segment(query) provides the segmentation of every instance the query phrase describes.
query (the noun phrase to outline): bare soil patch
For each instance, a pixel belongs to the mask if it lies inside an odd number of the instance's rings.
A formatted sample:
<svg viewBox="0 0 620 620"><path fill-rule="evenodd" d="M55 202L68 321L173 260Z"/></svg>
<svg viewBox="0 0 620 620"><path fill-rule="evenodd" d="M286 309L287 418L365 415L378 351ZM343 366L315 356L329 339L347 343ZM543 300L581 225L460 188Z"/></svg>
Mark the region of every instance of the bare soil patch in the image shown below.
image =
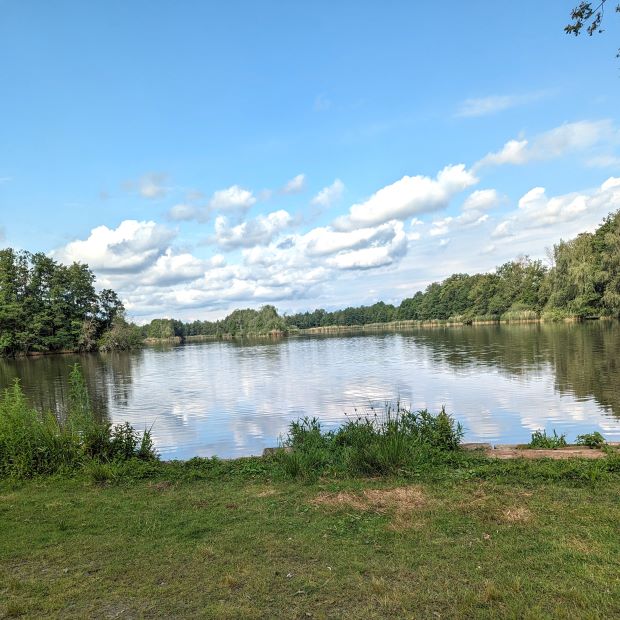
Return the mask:
<svg viewBox="0 0 620 620"><path fill-rule="evenodd" d="M498 446L494 449L486 449L486 455L492 458L503 459L521 458L530 459L548 458L556 460L561 460L575 458L594 459L605 458L605 453L600 450L577 446L570 446L565 448L551 449L531 449L515 446Z"/></svg>
<svg viewBox="0 0 620 620"><path fill-rule="evenodd" d="M346 508L358 511L368 511L380 514L392 513L393 515L389 528L399 531L409 528L413 525L412 514L428 504L428 500L420 487L416 486L407 486L390 489L367 489L360 494L342 491L335 493L321 493L314 498L311 503L316 506L323 506L335 508Z"/></svg>
<svg viewBox="0 0 620 620"><path fill-rule="evenodd" d="M532 514L528 508L524 506L512 506L504 509L501 513L501 520L507 523L524 523L530 521L532 518Z"/></svg>

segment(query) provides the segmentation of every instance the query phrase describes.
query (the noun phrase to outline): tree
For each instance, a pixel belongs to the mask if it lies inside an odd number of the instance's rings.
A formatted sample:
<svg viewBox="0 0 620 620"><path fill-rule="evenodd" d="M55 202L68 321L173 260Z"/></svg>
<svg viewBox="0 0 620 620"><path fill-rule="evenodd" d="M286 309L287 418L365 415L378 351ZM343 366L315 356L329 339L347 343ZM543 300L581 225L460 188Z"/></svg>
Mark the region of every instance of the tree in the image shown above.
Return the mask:
<svg viewBox="0 0 620 620"><path fill-rule="evenodd" d="M600 0L598 4L590 2L581 1L571 12L571 22L564 29L567 34L571 34L578 37L585 25L587 34L591 36L596 33L599 34L603 32L602 23L604 15L605 6L608 0ZM616 12L620 13L620 3L615 8ZM620 58L620 47L616 56Z"/></svg>

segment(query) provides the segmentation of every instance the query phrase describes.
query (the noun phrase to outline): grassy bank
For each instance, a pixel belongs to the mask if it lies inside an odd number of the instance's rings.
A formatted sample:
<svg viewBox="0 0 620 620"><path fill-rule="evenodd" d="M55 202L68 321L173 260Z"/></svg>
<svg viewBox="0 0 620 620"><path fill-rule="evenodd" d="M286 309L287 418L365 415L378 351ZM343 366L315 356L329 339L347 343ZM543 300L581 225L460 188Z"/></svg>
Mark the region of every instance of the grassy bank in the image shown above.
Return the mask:
<svg viewBox="0 0 620 620"><path fill-rule="evenodd" d="M620 614L620 581L617 558L620 551L620 454L595 433L580 438L584 446L603 447L602 458L561 460L496 459L460 448L462 429L446 412L410 411L397 404L369 416L351 418L339 429L324 430L315 418L292 423L285 446L264 457L223 461L215 458L162 462L150 450L140 450L137 434L123 431L126 427L97 426L94 436L78 371L74 369L73 408L66 422L57 423L26 408L17 386L5 395L0 411L0 617L53 618L260 618L613 617ZM538 432L532 440L548 447L562 447L565 437Z"/></svg>
<svg viewBox="0 0 620 620"><path fill-rule="evenodd" d="M613 617L620 615L620 579L618 571L620 504L620 478L613 469L594 462L493 462L470 454L461 463L439 463L391 477L365 478L333 475L302 483L285 476L276 459L196 460L185 463L126 463L109 469L107 482L87 470L75 476L0 481L0 617L108 618L170 617L257 618Z"/></svg>

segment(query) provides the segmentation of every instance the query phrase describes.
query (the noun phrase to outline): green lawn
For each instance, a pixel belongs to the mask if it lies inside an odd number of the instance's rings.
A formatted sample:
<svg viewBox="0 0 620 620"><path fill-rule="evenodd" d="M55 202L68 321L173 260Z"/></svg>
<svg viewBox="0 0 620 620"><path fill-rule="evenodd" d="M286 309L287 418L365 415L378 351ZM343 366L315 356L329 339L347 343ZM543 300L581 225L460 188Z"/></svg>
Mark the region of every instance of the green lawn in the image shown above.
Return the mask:
<svg viewBox="0 0 620 620"><path fill-rule="evenodd" d="M563 478L551 480L529 474L506 476L506 464L497 465L502 475L493 476L491 464L483 477L472 475L369 479L323 478L305 483L272 476L259 459L243 461L238 473L225 469L205 475L180 475L174 466L157 465L149 478L100 483L86 476L0 482L0 617L81 618L203 617L208 618L603 618L620 617L620 477L615 472L593 482ZM541 468L567 466L540 464Z"/></svg>

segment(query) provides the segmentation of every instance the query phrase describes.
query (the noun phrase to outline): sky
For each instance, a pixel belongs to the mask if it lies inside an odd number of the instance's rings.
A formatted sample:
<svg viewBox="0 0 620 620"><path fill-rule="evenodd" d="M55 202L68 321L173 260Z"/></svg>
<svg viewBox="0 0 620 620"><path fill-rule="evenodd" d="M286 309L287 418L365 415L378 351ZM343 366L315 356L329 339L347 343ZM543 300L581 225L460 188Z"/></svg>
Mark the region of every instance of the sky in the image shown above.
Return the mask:
<svg viewBox="0 0 620 620"><path fill-rule="evenodd" d="M0 246L45 252L62 263L87 262L97 275L97 286L117 289L132 319L141 323L156 317L214 320L237 308L274 304L282 313L383 302L396 303L451 273L484 272L521 255L544 259L555 242L595 228L607 214L620 208L620 17L608 10L601 36L574 38L562 32L575 1L502 3L501 11L490 1L427 3L396 1L282 2L124 1L0 0Z"/></svg>

